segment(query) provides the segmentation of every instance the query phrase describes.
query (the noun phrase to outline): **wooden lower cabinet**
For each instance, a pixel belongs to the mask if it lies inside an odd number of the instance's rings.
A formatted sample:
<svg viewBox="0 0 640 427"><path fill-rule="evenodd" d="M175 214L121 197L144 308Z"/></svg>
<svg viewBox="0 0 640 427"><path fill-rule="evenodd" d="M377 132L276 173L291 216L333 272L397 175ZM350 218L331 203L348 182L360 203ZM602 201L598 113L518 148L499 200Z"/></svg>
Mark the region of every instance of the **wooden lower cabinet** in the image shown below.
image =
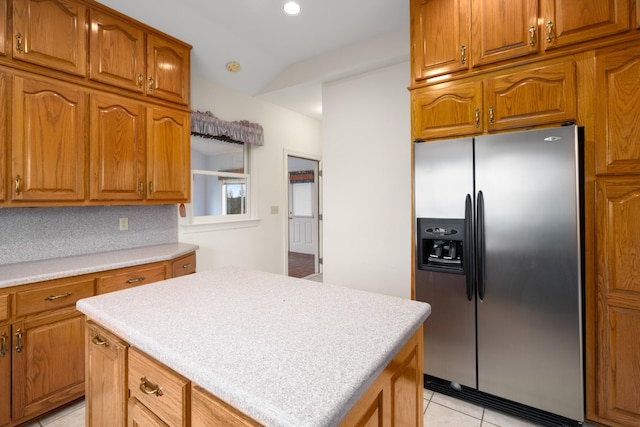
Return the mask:
<svg viewBox="0 0 640 427"><path fill-rule="evenodd" d="M9 324L0 326L0 427L7 425L10 421L11 408L10 404L11 400L11 384L10 380L11 376L11 329Z"/></svg>
<svg viewBox="0 0 640 427"><path fill-rule="evenodd" d="M196 257L195 253L191 253L175 260L171 262L172 277L178 277L197 272L196 271Z"/></svg>
<svg viewBox="0 0 640 427"><path fill-rule="evenodd" d="M127 426L183 426L200 427L219 426L242 427L259 427L261 424L160 363L134 348L127 348L127 344L92 321L87 321L87 385L86 389L87 415L87 427L101 427L107 415L118 421L108 425L118 426L125 417L122 413L127 407ZM424 423L423 406L423 327L421 326L404 346L340 423L340 427L364 426L397 427L422 427Z"/></svg>
<svg viewBox="0 0 640 427"><path fill-rule="evenodd" d="M15 421L41 414L84 395L84 316L77 312L74 307L70 307L28 317L12 325L12 417Z"/></svg>
<svg viewBox="0 0 640 427"><path fill-rule="evenodd" d="M625 426L638 425L640 418L640 349L640 279L640 212L640 176L598 178L596 186L596 202L598 214L596 228L597 280L596 287L598 312L596 322L598 344L596 354L596 395L597 421L613 426Z"/></svg>
<svg viewBox="0 0 640 427"><path fill-rule="evenodd" d="M86 400L86 425L98 427L102 426L123 427L127 424L127 415L126 402L128 394L126 383L127 344L112 334L91 322L87 322L85 339L86 351L86 394L93 397ZM97 376L91 372L100 372Z"/></svg>

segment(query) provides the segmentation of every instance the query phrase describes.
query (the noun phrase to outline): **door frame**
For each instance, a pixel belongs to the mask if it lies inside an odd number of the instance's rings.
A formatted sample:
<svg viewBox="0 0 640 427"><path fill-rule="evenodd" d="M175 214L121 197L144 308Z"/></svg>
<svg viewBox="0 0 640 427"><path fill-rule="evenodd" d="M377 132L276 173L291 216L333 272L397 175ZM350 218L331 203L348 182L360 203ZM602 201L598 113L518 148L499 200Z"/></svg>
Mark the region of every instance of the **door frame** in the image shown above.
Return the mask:
<svg viewBox="0 0 640 427"><path fill-rule="evenodd" d="M284 245L284 265L283 267L284 275L288 275L289 230L289 207L290 203L289 196L289 170L288 161L290 157L317 162L318 171L317 182L317 202L315 206L314 213L315 229L317 229L315 258L315 274L323 274L322 262L323 240L322 212L323 208L322 195L322 162L320 156L311 154L287 150L285 148L284 153L283 184L283 189L285 196L284 211L282 216L285 233L283 233Z"/></svg>

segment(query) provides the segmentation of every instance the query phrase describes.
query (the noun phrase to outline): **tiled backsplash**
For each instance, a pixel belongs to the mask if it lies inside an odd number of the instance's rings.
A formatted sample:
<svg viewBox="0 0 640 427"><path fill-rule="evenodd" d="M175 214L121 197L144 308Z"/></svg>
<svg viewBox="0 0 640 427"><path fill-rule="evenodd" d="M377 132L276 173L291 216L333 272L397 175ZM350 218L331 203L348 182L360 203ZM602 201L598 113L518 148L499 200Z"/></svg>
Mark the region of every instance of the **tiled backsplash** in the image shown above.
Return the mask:
<svg viewBox="0 0 640 427"><path fill-rule="evenodd" d="M117 206L95 207L31 208L0 209L0 265L129 248L177 242L178 236L176 205L162 205L158 206ZM119 225L120 218L128 218L128 231L120 231Z"/></svg>

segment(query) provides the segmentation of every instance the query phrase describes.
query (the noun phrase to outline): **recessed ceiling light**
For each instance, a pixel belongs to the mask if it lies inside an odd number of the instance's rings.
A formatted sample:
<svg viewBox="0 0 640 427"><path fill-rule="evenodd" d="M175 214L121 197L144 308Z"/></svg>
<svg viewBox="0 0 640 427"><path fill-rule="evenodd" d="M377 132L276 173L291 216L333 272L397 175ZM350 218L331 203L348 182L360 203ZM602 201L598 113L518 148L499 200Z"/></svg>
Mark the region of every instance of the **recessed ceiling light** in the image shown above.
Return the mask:
<svg viewBox="0 0 640 427"><path fill-rule="evenodd" d="M240 69L240 65L239 63L235 61L232 61L226 64L226 68L229 72L234 73L238 72Z"/></svg>
<svg viewBox="0 0 640 427"><path fill-rule="evenodd" d="M301 9L299 4L294 1L289 1L284 4L284 5L283 9L286 14L291 16L295 16L299 14Z"/></svg>

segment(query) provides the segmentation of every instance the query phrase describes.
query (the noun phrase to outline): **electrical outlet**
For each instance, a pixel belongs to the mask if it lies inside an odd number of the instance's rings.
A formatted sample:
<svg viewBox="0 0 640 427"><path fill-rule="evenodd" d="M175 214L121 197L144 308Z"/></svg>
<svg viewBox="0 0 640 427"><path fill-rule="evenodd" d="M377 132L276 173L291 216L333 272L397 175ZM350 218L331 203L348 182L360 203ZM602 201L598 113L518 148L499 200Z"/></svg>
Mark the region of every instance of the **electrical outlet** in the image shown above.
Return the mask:
<svg viewBox="0 0 640 427"><path fill-rule="evenodd" d="M128 218L120 218L119 221L119 227L120 231L124 231L128 230Z"/></svg>

